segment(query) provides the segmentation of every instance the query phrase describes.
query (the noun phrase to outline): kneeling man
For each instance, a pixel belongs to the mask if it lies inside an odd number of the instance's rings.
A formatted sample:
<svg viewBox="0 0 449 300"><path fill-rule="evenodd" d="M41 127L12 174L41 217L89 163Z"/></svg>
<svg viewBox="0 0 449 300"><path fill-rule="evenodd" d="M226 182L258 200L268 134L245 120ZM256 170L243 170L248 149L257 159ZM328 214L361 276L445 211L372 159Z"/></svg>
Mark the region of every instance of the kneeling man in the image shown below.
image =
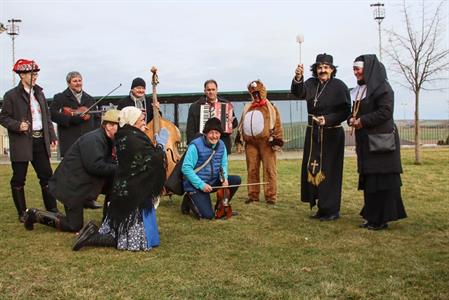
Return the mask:
<svg viewBox="0 0 449 300"><path fill-rule="evenodd" d="M85 134L78 139L68 150L49 182L49 190L56 198L64 204L65 211L66 215L47 212L32 208L27 210L25 220L25 228L29 230L33 230L33 223L39 223L54 227L62 231L75 232L79 231L83 225L83 210L85 205L95 199L102 193L106 195L105 204L107 201L108 195L112 187L112 182L117 165L112 155L114 144L113 140L118 128L118 110L108 110L102 118L102 123L101 127Z"/></svg>
<svg viewBox="0 0 449 300"><path fill-rule="evenodd" d="M215 216L210 197L210 193L217 191L212 187L221 186L234 186L230 188L230 196L228 200L229 202L238 189L235 185L240 185L241 181L240 176L234 175L228 175L228 159L226 147L224 143L220 138L223 132L220 120L216 118L211 118L206 123L203 130L203 135L196 138L189 144L182 166L182 172L185 178L183 185L186 194L183 200L182 209L183 213L188 213L190 208L195 218L213 219Z"/></svg>

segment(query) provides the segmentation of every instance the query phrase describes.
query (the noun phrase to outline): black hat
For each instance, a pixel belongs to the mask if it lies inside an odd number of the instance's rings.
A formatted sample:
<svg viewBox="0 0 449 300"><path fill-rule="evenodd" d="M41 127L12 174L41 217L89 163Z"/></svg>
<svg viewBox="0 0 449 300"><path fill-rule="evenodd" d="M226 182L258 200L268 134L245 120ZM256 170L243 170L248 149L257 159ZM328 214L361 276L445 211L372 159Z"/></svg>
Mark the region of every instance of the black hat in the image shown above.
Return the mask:
<svg viewBox="0 0 449 300"><path fill-rule="evenodd" d="M209 131L214 130L215 130L223 134L223 132L221 122L218 118L212 117L214 118L210 118L205 124L203 131L204 134L207 134Z"/></svg>
<svg viewBox="0 0 449 300"><path fill-rule="evenodd" d="M136 78L132 81L131 89L134 89L132 88L140 86L146 88L146 84L144 80L142 78L138 77Z"/></svg>
<svg viewBox="0 0 449 300"><path fill-rule="evenodd" d="M326 64L332 66L333 66L333 57L331 55L324 53L322 54L318 54L316 58L316 64Z"/></svg>

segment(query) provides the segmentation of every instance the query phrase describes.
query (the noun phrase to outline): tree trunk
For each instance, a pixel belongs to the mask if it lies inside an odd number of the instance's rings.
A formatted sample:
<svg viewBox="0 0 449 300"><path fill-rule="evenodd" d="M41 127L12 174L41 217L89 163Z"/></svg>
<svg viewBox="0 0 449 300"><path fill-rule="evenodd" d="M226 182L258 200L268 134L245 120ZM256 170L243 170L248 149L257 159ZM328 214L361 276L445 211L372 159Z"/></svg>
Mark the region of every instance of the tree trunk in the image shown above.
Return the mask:
<svg viewBox="0 0 449 300"><path fill-rule="evenodd" d="M419 95L420 91L418 90L416 91L415 92L415 163L416 165L420 165L422 163L421 158L421 147L420 132L419 111Z"/></svg>

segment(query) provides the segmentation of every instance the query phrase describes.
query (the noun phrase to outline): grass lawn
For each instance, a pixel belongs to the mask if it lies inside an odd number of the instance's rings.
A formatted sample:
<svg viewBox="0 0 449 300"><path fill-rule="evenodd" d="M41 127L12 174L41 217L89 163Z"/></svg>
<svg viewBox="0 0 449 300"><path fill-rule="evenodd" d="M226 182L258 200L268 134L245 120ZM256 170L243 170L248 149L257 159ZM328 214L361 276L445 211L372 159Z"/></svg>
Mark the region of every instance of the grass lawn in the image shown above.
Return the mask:
<svg viewBox="0 0 449 300"><path fill-rule="evenodd" d="M408 215L407 219L391 223L389 230L376 232L358 228L362 220L359 215L363 200L362 193L357 190L356 157L346 157L345 164L341 219L331 222L322 222L308 218L311 213L308 204L299 202L299 184L300 160L279 160L279 201L275 207L263 203L244 205L246 190L242 187L232 205L241 215L226 221L197 221L180 213L180 198L176 196L172 204L164 198L158 210L158 220L161 237L161 246L149 252L125 252L110 248L85 248L78 252L71 251L74 234L58 232L46 226L36 225L34 231L26 231L18 221L10 194L9 182L11 174L9 165L0 165L0 198L2 202L0 213L0 299L246 299L449 299L449 148L423 149L423 165L415 166L413 149L403 151L403 198ZM28 207L43 207L35 172L30 167L26 189ZM232 161L230 165L231 173L246 176L246 167L243 161ZM85 219L101 220L101 211L86 210Z"/></svg>

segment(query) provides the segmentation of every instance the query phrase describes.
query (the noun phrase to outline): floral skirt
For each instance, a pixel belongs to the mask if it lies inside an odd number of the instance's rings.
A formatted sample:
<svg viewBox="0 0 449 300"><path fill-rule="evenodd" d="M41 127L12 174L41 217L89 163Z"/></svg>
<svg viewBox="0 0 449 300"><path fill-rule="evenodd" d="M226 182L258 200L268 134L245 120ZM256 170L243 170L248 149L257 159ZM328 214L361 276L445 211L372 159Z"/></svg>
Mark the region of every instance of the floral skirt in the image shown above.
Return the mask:
<svg viewBox="0 0 449 300"><path fill-rule="evenodd" d="M149 251L154 247L159 245L159 235L156 220L156 208L141 210L137 208L123 222L118 225L117 229L112 228L108 217L107 215L102 225L99 230L99 234L111 234L117 241L117 249L121 250L140 251Z"/></svg>

